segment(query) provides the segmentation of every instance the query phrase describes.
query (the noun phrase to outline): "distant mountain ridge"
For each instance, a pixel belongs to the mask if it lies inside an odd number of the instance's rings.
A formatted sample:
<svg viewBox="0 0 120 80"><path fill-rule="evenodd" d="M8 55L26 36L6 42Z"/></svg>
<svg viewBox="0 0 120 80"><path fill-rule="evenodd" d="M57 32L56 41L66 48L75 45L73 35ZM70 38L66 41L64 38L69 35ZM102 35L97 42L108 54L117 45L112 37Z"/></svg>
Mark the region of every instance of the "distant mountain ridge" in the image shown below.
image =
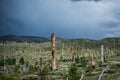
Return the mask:
<svg viewBox="0 0 120 80"><path fill-rule="evenodd" d="M31 36L23 36L9 35L2 35L4 36L0 36L0 42L6 41L10 41L23 42L45 42L50 41L50 39L45 37ZM70 41L75 41L73 40L77 41L81 41L81 40L86 42L91 41L95 41L96 42L97 41L104 42L108 41L106 42L120 42L120 37L108 37L110 38L106 38L99 40L89 39L85 38L81 38L71 39L57 38L57 40L61 40Z"/></svg>
<svg viewBox="0 0 120 80"><path fill-rule="evenodd" d="M22 42L45 42L49 41L49 39L44 37L30 36L23 36L9 35L3 35L5 36L0 36L0 42L9 41Z"/></svg>

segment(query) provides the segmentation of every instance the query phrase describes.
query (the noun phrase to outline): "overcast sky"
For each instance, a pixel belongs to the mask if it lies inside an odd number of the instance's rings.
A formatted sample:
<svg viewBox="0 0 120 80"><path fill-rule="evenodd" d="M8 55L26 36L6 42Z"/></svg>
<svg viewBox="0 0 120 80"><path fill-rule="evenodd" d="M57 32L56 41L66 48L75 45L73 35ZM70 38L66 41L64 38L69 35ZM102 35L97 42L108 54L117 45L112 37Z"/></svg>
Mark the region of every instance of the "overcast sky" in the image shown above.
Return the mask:
<svg viewBox="0 0 120 80"><path fill-rule="evenodd" d="M56 33L58 37L71 38L84 38L97 39L101 39L107 37L120 37L120 0L101 0L97 1L91 0L0 0L0 35L7 35L30 36L34 36L49 37L51 34L51 32L55 32Z"/></svg>

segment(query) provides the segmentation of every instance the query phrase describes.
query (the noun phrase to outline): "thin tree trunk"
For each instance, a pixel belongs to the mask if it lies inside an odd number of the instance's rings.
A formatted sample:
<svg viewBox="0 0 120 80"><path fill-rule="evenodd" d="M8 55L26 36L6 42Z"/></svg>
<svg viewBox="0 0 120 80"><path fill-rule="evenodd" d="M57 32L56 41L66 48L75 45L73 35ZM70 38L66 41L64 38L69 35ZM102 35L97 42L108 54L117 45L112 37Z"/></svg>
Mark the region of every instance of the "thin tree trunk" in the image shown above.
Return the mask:
<svg viewBox="0 0 120 80"><path fill-rule="evenodd" d="M105 57L104 52L104 47L105 46L101 45L101 64L104 64L104 60L105 58L104 55Z"/></svg>

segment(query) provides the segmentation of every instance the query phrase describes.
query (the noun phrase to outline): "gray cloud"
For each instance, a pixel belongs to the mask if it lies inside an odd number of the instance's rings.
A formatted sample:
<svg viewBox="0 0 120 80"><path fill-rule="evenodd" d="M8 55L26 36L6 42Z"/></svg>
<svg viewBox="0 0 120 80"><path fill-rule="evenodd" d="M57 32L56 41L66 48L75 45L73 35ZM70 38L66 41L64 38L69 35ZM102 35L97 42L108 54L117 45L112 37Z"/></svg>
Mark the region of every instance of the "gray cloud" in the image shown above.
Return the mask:
<svg viewBox="0 0 120 80"><path fill-rule="evenodd" d="M106 22L102 24L103 27L112 28L118 27L118 26L120 23L111 21L107 22Z"/></svg>
<svg viewBox="0 0 120 80"><path fill-rule="evenodd" d="M108 0L110 4L111 3L113 5L110 10L111 15L112 19L109 19L109 21L103 23L102 28L103 26L104 36L105 37L120 37L120 4L119 6L120 0L117 1L111 0L112 1Z"/></svg>
<svg viewBox="0 0 120 80"><path fill-rule="evenodd" d="M8 19L2 19L0 22L0 34L5 34L3 33L8 34L16 34L16 35L22 32L21 31L21 30L24 31L24 27L25 27L23 22L15 19L9 18L11 19L6 18Z"/></svg>

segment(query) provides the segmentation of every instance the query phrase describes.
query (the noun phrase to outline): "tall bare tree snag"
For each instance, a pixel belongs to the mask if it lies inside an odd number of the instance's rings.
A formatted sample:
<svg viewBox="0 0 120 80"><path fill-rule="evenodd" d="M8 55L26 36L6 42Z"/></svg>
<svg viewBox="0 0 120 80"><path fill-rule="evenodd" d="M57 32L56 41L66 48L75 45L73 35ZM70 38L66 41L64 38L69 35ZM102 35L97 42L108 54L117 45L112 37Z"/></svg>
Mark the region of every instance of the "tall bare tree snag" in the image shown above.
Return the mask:
<svg viewBox="0 0 120 80"><path fill-rule="evenodd" d="M101 64L104 64L105 55L104 54L104 47L105 46L101 45Z"/></svg>
<svg viewBox="0 0 120 80"><path fill-rule="evenodd" d="M51 66L54 71L56 68L57 68L55 56L55 35L54 31L51 35L52 47L52 61Z"/></svg>

